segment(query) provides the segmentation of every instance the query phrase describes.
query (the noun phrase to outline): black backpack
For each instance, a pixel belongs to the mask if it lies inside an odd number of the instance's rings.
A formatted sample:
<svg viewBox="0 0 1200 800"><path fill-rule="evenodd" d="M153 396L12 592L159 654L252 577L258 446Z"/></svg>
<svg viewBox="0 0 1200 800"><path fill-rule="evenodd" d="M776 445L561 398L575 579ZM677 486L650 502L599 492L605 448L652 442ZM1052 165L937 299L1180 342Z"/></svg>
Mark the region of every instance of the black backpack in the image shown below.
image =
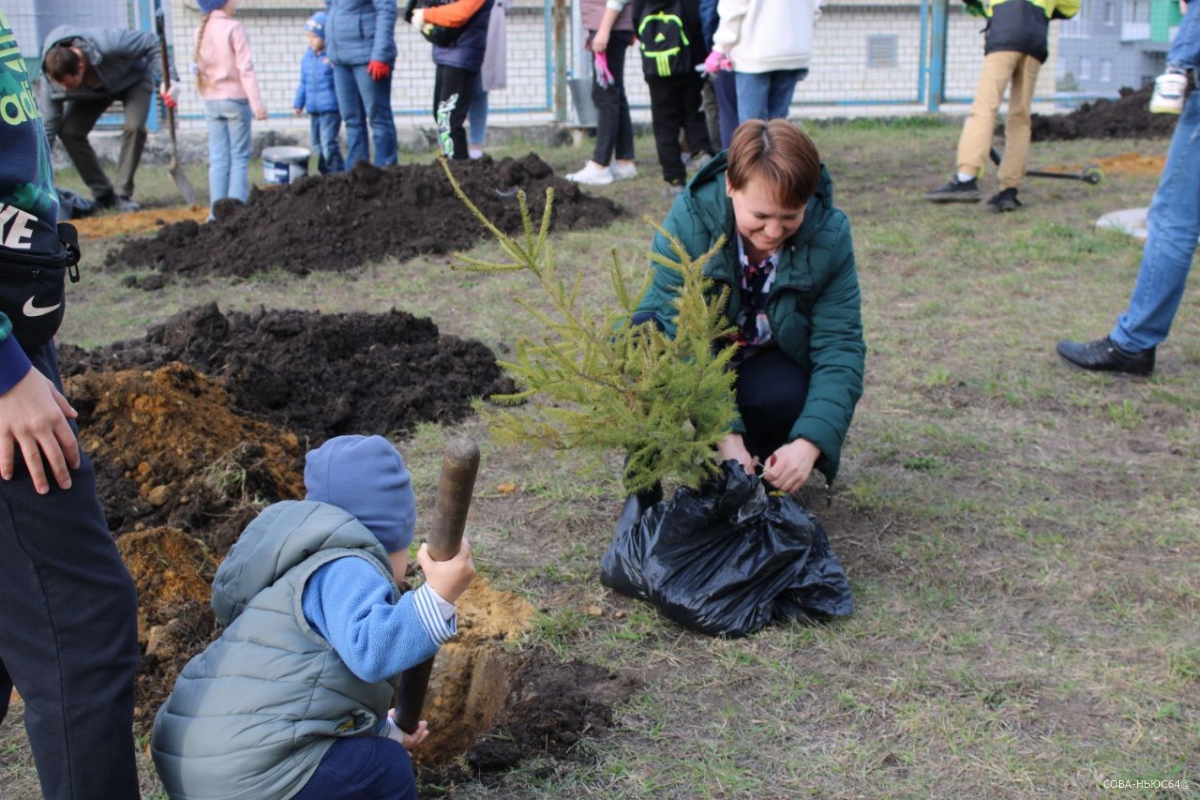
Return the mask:
<svg viewBox="0 0 1200 800"><path fill-rule="evenodd" d="M465 29L465 25L460 27L452 28L426 23L420 32L425 39L435 46L448 47L454 44ZM408 0L403 15L404 22L411 24L413 13L416 8L429 8L449 4L455 0Z"/></svg>
<svg viewBox="0 0 1200 800"><path fill-rule="evenodd" d="M637 33L643 58L644 75L648 77L666 77L686 75L694 68L691 56L690 42L684 28L683 11L679 0L657 4L657 9L643 16L638 26Z"/></svg>

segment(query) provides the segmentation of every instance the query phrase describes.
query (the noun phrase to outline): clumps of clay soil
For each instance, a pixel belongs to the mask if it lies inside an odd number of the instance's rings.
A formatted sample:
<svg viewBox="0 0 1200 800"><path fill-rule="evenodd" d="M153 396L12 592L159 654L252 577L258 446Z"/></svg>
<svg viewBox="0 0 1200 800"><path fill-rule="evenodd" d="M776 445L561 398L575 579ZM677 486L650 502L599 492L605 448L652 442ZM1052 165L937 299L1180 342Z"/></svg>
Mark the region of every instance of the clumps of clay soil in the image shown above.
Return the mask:
<svg viewBox="0 0 1200 800"><path fill-rule="evenodd" d="M421 422L453 423L471 414L471 398L514 391L511 380L504 377L491 350L478 341L440 335L434 322L396 310L383 314L354 313L326 315L311 311L260 309L252 313L222 313L214 302L181 313L150 329L143 340L121 342L92 352L65 345L60 352L64 375L121 370L147 370L178 361L205 375L222 378L237 408L298 435L305 446L314 446L331 437L347 433L403 436Z"/></svg>
<svg viewBox="0 0 1200 800"><path fill-rule="evenodd" d="M1153 86L1148 85L1140 89L1122 88L1116 100L1103 99L1084 104L1077 110L1067 114L1046 116L1034 114L1032 118L1032 141L1125 138L1166 138L1172 135L1178 117L1170 114L1151 114L1148 109Z"/></svg>
<svg viewBox="0 0 1200 800"><path fill-rule="evenodd" d="M202 539L212 552L222 556L263 503L303 497L303 450L296 434L250 417L239 411L223 384L181 363L172 363L156 368L81 373L66 379L67 392L79 414L81 441L95 464L98 492L110 529L117 534L167 525Z"/></svg>
<svg viewBox="0 0 1200 800"><path fill-rule="evenodd" d="M216 221L207 224L185 221L163 227L153 239L133 239L106 257L106 265L124 268L151 267L162 273L184 276L249 276L275 268L302 275L315 271L347 271L387 257L406 259L421 254L439 254L468 249L489 234L456 195L440 164L399 165L381 168L360 161L346 173L302 177L293 184L254 189L245 205L232 201L218 204ZM624 212L612 200L583 193L578 185L555 176L552 168L533 153L521 159L481 160L451 163L453 173L466 195L500 229L511 234L522 230L517 191L523 190L535 219L541 219L547 187L555 189L552 224L555 229L579 229L606 225Z"/></svg>
<svg viewBox="0 0 1200 800"><path fill-rule="evenodd" d="M142 730L150 730L158 707L171 691L179 672L191 657L202 650L214 637L216 629L215 616L210 606L211 584L217 565L209 551L200 541L172 528L160 527L123 536L117 539L118 550L135 583L138 597L138 637L142 652L136 682L135 725Z"/></svg>

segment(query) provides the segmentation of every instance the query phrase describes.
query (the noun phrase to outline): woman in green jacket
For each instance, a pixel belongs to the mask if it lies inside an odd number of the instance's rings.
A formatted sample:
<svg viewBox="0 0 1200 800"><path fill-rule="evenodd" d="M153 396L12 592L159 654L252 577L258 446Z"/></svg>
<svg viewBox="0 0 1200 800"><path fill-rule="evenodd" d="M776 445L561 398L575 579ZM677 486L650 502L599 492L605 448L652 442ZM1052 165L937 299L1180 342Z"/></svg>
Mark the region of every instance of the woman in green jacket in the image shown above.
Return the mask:
<svg viewBox="0 0 1200 800"><path fill-rule="evenodd" d="M735 460L751 475L761 468L763 479L781 491L794 492L804 485L815 466L832 483L838 469L842 444L861 393L865 356L858 285L849 221L833 204L832 182L811 139L785 120L748 120L735 131L729 150L701 169L673 205L662 227L681 242L693 259L705 253L723 236L725 244L704 267L716 290L728 289L727 317L735 328L738 419L718 448L722 461ZM635 324L652 322L674 336L675 329L673 301L682 282L678 272L656 264L653 281L632 319ZM674 261L669 240L659 232L654 239L654 252Z"/></svg>

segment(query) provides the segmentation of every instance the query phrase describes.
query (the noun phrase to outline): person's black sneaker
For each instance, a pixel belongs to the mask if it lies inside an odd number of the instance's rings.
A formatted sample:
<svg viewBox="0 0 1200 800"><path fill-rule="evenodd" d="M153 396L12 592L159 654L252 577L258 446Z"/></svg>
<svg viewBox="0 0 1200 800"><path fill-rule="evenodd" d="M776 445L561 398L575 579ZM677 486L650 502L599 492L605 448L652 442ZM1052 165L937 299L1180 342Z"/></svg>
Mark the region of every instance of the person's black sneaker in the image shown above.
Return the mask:
<svg viewBox="0 0 1200 800"><path fill-rule="evenodd" d="M956 177L940 188L924 193L923 198L930 201L942 203L947 202L978 202L981 198L976 178L965 181L960 181Z"/></svg>
<svg viewBox="0 0 1200 800"><path fill-rule="evenodd" d="M990 211L999 213L1015 211L1022 205L1017 198L1017 188L1009 188L1001 191L988 200L987 205Z"/></svg>
<svg viewBox="0 0 1200 800"><path fill-rule="evenodd" d="M1092 371L1118 372L1139 376L1149 376L1154 371L1156 347L1132 353L1119 348L1107 336L1102 339L1084 343L1069 341L1060 341L1056 349L1059 356L1068 363L1081 369Z"/></svg>
<svg viewBox="0 0 1200 800"><path fill-rule="evenodd" d="M98 210L103 210L116 208L118 203L118 198L115 192L110 192L94 197L94 207Z"/></svg>

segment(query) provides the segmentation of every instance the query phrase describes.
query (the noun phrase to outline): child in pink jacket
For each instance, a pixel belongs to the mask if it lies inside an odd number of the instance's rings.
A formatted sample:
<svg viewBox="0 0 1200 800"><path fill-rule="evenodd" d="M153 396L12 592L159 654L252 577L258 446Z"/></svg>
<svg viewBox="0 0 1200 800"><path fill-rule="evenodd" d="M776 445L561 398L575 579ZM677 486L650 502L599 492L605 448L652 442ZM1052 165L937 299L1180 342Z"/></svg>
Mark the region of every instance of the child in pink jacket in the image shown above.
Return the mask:
<svg viewBox="0 0 1200 800"><path fill-rule="evenodd" d="M210 221L214 219L211 209L219 200L229 197L245 202L249 192L249 162L251 158L251 115L258 120L267 119L267 113L257 83L248 39L243 25L234 19L238 0L197 0L204 17L196 32L193 71L196 75L197 85L206 107L209 138L209 157Z"/></svg>

